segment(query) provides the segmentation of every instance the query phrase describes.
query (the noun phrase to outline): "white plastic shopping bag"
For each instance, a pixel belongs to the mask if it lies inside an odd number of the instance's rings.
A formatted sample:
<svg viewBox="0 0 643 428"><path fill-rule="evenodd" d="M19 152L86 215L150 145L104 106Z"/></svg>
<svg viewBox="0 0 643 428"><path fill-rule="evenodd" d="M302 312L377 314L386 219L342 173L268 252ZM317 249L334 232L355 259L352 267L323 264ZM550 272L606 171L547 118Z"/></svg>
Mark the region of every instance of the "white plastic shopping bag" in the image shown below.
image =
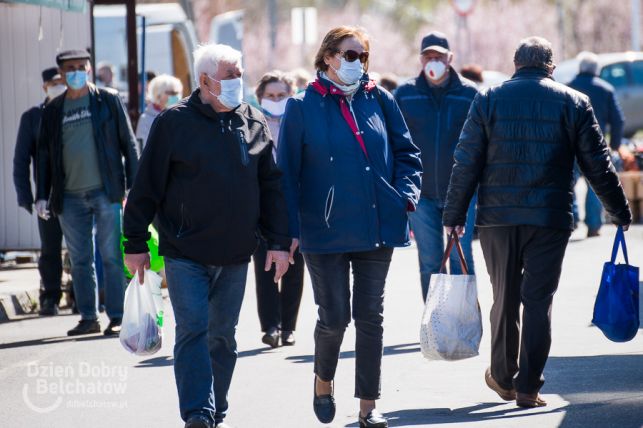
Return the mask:
<svg viewBox="0 0 643 428"><path fill-rule="evenodd" d="M162 278L153 271L146 270L143 284L139 284L138 274L135 274L126 290L124 304L124 312L120 335L120 342L127 351L139 355L149 355L155 353L161 348L162 342L163 310L163 301L161 291Z"/></svg>
<svg viewBox="0 0 643 428"><path fill-rule="evenodd" d="M478 303L476 279L474 275L469 275L457 234L453 233L449 238L440 273L444 271L452 249L455 243L461 263L464 275L432 274L430 286L421 323L420 336L421 349L424 357L430 360L458 360L477 356L482 334L482 325L480 308Z"/></svg>

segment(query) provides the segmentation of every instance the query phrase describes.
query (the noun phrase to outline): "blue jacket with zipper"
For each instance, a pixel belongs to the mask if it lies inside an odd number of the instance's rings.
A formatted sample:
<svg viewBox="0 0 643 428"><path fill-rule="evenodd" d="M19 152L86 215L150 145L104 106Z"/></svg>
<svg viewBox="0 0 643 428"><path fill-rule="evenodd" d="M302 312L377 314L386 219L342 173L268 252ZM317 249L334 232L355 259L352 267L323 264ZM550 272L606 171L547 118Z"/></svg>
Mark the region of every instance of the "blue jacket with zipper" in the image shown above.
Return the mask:
<svg viewBox="0 0 643 428"><path fill-rule="evenodd" d="M426 172L423 176L421 196L430 199L445 200L454 161L453 156L460 134L471 104L478 91L473 83L463 78L451 67L449 72L450 78L440 102L435 98L423 72L417 77L401 85L396 92L395 97L403 114L414 142L420 148L422 163Z"/></svg>
<svg viewBox="0 0 643 428"><path fill-rule="evenodd" d="M407 210L413 210L418 201L422 167L418 149L413 143L401 113L392 95L385 90L376 86L364 75L359 88L350 101L327 80L320 78L301 95L288 101L280 132L278 152L278 165L283 172L282 182L289 209L289 230L292 237L299 238L302 252L317 253L336 253L374 250L382 246L391 247L409 245ZM364 151L350 126L349 120L355 121L364 142ZM341 103L345 103L343 115Z"/></svg>

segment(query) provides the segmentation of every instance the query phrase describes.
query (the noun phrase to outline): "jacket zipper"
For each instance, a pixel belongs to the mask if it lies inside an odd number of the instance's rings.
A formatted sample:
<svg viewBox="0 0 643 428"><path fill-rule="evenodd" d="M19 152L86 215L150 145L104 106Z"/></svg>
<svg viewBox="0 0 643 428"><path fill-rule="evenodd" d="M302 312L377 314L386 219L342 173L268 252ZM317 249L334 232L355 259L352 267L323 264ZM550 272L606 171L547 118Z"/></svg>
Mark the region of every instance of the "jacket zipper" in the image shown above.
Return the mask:
<svg viewBox="0 0 643 428"><path fill-rule="evenodd" d="M183 232L184 222L184 205L185 204L181 203L180 207L180 226L178 231L176 235L177 238L180 238Z"/></svg>
<svg viewBox="0 0 643 428"><path fill-rule="evenodd" d="M335 190L334 186L331 186L328 193L326 200L325 207L324 219L328 229L330 226L329 221L333 206L334 202L334 194Z"/></svg>

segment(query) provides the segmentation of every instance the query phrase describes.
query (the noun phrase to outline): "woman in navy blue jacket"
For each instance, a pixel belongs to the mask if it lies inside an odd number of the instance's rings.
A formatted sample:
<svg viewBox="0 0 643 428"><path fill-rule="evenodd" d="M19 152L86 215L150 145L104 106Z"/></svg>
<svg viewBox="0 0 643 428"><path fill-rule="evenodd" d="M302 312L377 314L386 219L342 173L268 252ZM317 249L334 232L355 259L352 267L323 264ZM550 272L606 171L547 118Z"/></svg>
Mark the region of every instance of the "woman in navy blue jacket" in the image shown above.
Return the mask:
<svg viewBox="0 0 643 428"><path fill-rule="evenodd" d="M319 75L304 93L288 101L279 137L278 164L283 172L283 189L289 206L290 234L294 238L293 249L299 244L310 273L319 316L315 331L315 374L314 411L321 423L329 423L334 417L333 381L343 336L351 317L350 268L353 272L352 313L356 328L356 398L360 399L360 427L387 427L386 419L375 409L375 400L380 398L380 376L382 351L384 286L394 247L409 245L408 220L407 211L413 211L418 200L421 178L421 163L418 148L413 144L405 122L392 95L369 80L367 75L369 42L365 33L353 27L340 27L331 30L325 37L314 61Z"/></svg>

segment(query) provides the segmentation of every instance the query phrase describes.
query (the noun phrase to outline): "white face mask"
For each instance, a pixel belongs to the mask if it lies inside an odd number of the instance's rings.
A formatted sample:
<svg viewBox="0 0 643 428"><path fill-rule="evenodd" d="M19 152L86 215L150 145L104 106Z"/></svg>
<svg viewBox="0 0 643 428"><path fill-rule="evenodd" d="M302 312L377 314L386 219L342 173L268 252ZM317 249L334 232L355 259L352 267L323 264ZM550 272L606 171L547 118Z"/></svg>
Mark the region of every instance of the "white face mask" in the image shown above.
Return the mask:
<svg viewBox="0 0 643 428"><path fill-rule="evenodd" d="M442 61L430 60L426 65L424 69L425 74L428 79L436 81L441 79L444 75L446 73L447 67Z"/></svg>
<svg viewBox="0 0 643 428"><path fill-rule="evenodd" d="M349 62L344 58L342 56L339 69L335 69L332 65L328 64L337 74L340 80L347 85L352 85L359 81L362 76L364 72L362 64L358 59L352 62Z"/></svg>
<svg viewBox="0 0 643 428"><path fill-rule="evenodd" d="M285 113L286 105L289 98L285 98L281 100L276 102L269 99L264 98L261 102L261 107L267 112L271 115L279 117Z"/></svg>
<svg viewBox="0 0 643 428"><path fill-rule="evenodd" d="M47 87L46 92L47 96L50 100L55 98L65 92L67 88L65 84L59 84L57 85Z"/></svg>
<svg viewBox="0 0 643 428"><path fill-rule="evenodd" d="M243 86L242 79L238 78L226 80L218 80L206 75L210 80L221 83L221 94L217 95L208 89L208 92L219 100L226 108L233 109L237 107L241 104L243 95L242 90Z"/></svg>

